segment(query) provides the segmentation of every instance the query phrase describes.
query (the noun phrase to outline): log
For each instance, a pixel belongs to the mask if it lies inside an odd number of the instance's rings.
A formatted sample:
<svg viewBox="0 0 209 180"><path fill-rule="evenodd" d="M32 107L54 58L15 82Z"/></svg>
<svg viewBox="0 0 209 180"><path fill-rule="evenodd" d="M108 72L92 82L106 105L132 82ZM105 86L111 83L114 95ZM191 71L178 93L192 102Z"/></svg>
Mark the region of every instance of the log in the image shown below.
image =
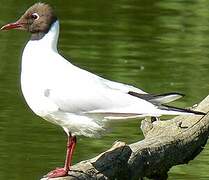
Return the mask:
<svg viewBox="0 0 209 180"><path fill-rule="evenodd" d="M116 142L113 147L94 158L80 162L72 166L68 177L53 178L53 180L110 180L114 179L127 180L136 180L146 177L150 179L161 180L167 179L168 177L167 173L172 166L182 164L186 164L197 156L201 152L207 141L209 134L209 96L207 96L201 103L192 109L201 111L207 113L205 116L197 115L178 116L169 120L162 120L154 121L146 119L141 122L141 128L145 138L142 140L127 146L124 142ZM42 180L46 180L46 178L42 178Z"/></svg>

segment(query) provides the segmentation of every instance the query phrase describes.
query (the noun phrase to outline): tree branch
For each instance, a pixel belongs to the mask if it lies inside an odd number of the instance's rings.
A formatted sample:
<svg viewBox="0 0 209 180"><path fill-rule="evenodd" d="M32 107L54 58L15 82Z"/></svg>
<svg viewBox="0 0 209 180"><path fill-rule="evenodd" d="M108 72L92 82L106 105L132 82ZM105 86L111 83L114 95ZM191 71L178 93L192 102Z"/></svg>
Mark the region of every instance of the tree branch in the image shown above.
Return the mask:
<svg viewBox="0 0 209 180"><path fill-rule="evenodd" d="M207 112L207 115L203 116L196 115L186 116L178 116L170 120L162 121L152 121L146 119L142 121L141 126L145 139L141 141L128 145L122 142L115 143L112 148L94 158L78 163L71 167L71 170L68 177L55 178L52 180L92 180L99 179L97 180L113 179L134 180L145 177L152 179L161 179L159 180L167 179L167 173L171 167L180 164L185 164L196 157L201 152L207 141L209 134L209 114L208 116L209 106L209 95L194 109L200 111Z"/></svg>

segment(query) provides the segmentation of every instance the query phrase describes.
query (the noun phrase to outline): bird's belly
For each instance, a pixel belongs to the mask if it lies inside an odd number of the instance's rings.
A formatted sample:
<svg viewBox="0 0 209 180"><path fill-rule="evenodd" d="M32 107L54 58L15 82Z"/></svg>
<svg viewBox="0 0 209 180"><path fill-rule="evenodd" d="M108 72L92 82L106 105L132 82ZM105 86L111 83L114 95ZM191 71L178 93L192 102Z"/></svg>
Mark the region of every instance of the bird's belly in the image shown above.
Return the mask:
<svg viewBox="0 0 209 180"><path fill-rule="evenodd" d="M62 127L65 131L70 132L75 135L81 135L89 137L92 137L99 136L106 130L104 126L105 126L105 122L101 120L92 118L84 115L80 115L72 113L65 112L58 110L58 111L51 113L44 117L44 119L48 121L58 125Z"/></svg>

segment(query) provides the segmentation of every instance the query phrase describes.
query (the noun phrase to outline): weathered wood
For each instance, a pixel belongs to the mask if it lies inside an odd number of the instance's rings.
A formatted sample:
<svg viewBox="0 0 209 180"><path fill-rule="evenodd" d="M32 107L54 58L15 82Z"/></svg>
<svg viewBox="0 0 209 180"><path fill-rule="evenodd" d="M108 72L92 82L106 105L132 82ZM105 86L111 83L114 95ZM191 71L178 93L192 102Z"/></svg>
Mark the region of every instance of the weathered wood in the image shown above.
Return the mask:
<svg viewBox="0 0 209 180"><path fill-rule="evenodd" d="M145 136L144 140L128 145L122 142L117 142L112 148L92 159L80 162L70 168L69 177L55 178L52 180L96 180L94 179L103 180L109 179L132 180L136 180L145 177L152 179L167 179L167 173L171 167L180 164L185 164L196 157L202 150L207 141L209 134L209 114L208 116L209 106L209 95L194 109L202 111L208 114L204 116L195 115L187 116L178 116L170 120L162 121L155 121L143 120L141 124L141 128Z"/></svg>

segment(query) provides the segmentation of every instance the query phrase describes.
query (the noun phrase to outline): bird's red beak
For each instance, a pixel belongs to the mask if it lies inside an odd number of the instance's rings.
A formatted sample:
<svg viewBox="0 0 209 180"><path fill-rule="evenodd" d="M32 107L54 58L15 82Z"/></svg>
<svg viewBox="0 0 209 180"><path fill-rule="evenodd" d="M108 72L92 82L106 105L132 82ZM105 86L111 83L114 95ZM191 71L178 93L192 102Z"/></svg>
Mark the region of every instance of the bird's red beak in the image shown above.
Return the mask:
<svg viewBox="0 0 209 180"><path fill-rule="evenodd" d="M5 30L18 29L23 29L24 28L24 24L20 22L17 21L17 22L7 24L2 27L1 28L0 30Z"/></svg>

